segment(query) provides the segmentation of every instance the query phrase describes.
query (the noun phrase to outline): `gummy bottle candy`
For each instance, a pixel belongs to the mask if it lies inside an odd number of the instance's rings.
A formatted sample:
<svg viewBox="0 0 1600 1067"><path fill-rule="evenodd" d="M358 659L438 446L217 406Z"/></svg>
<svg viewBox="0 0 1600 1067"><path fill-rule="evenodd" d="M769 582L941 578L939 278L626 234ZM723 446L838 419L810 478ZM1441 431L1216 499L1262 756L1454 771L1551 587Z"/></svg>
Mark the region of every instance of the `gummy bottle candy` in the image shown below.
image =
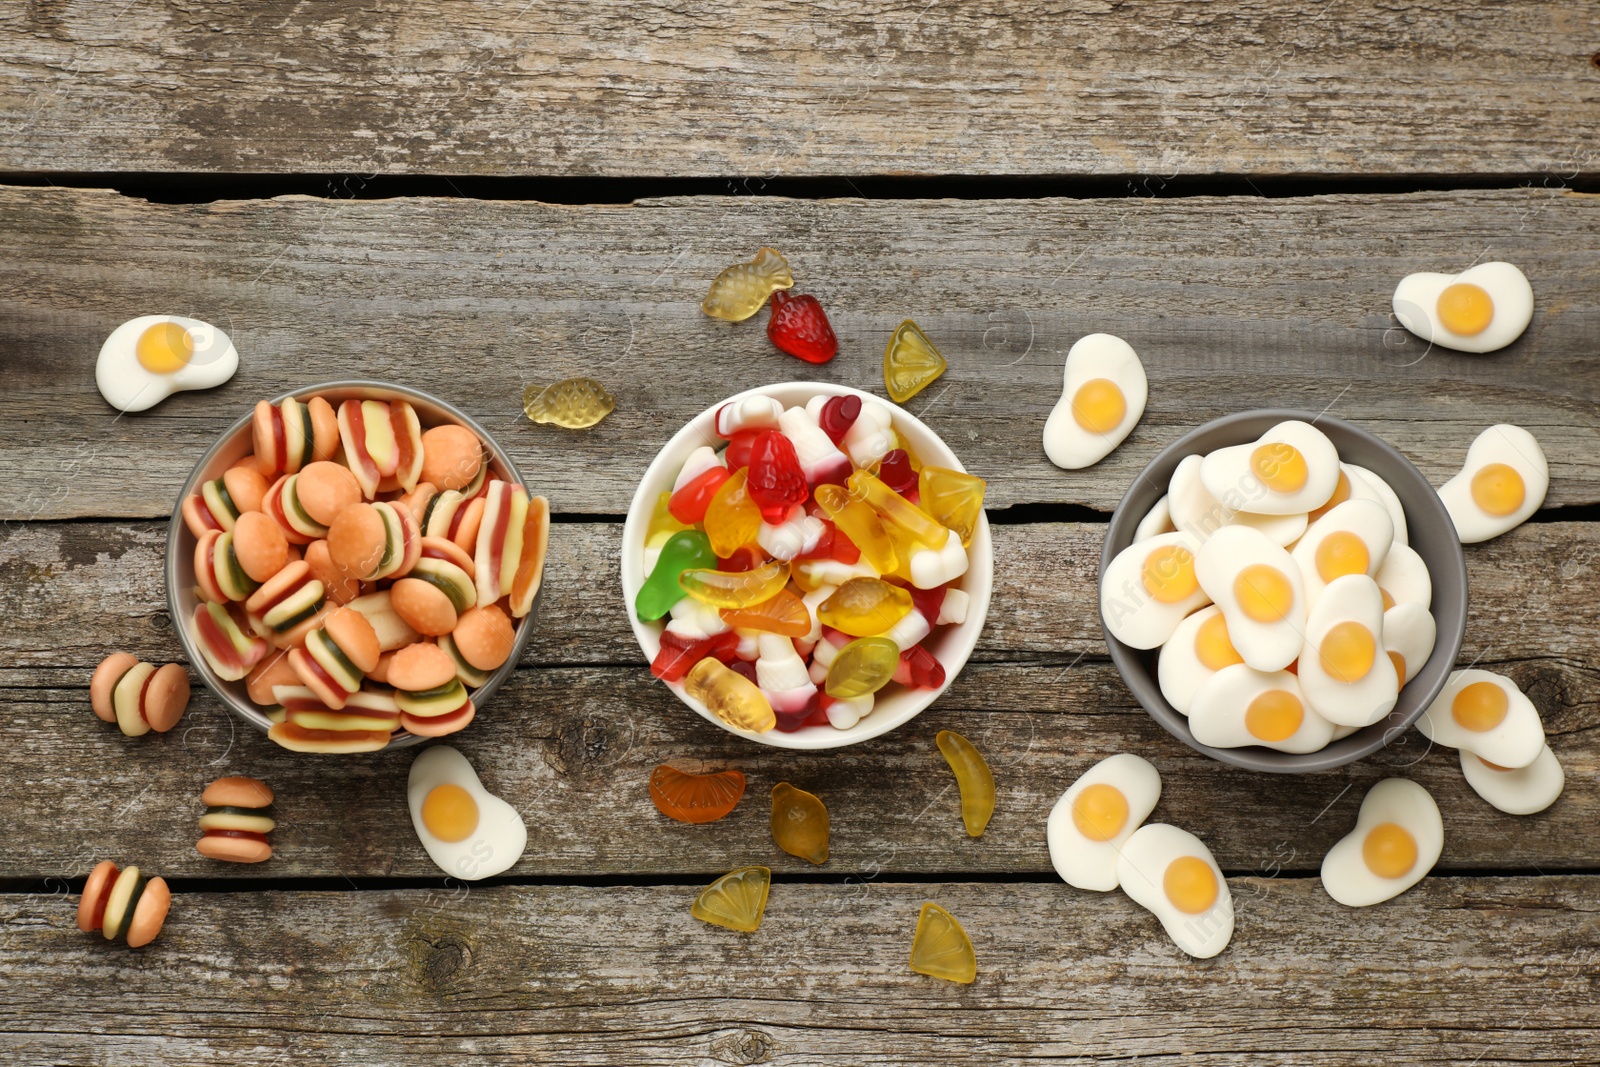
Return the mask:
<svg viewBox="0 0 1600 1067"><path fill-rule="evenodd" d="M785 852L818 865L827 862L829 847L829 813L819 797L781 781L772 788L771 834L776 844Z"/></svg>
<svg viewBox="0 0 1600 1067"><path fill-rule="evenodd" d="M672 534L662 547L654 568L636 596L635 609L641 621L652 621L662 618L684 596L685 590L680 584L680 577L684 570L716 566L716 556L706 535L698 530L687 529Z"/></svg>
<svg viewBox="0 0 1600 1067"><path fill-rule="evenodd" d="M775 714L793 716L810 708L816 696L816 687L810 678L807 666L794 647L792 639L777 634L763 633L758 639L759 656L756 662L757 683L772 706Z"/></svg>
<svg viewBox="0 0 1600 1067"><path fill-rule="evenodd" d="M651 665L652 675L668 682L681 681L693 666L704 658L713 657L725 663L734 658L739 642L738 634L728 631L702 638L691 638L668 627L661 635L660 648Z"/></svg>
<svg viewBox="0 0 1600 1067"><path fill-rule="evenodd" d="M996 801L995 784L991 770L980 752L963 735L945 729L936 735L936 744L956 777L961 797L962 818L969 837L977 838L982 835L993 814Z"/></svg>
<svg viewBox="0 0 1600 1067"><path fill-rule="evenodd" d="M904 589L877 578L861 578L849 579L818 606L817 617L820 622L853 637L868 637L884 633L911 612L913 604L910 594Z"/></svg>
<svg viewBox="0 0 1600 1067"><path fill-rule="evenodd" d="M971 983L976 978L976 958L970 939L960 925L948 911L933 902L924 902L919 916L910 956L910 968L915 972L939 979L965 984Z"/></svg>
<svg viewBox="0 0 1600 1067"><path fill-rule="evenodd" d="M806 479L793 444L781 430L768 430L760 433L753 442L749 461L746 491L760 510L764 522L774 525L782 524L792 508L804 502L810 496Z"/></svg>
<svg viewBox="0 0 1600 1067"><path fill-rule="evenodd" d="M734 322L742 321L752 316L764 305L775 290L791 288L794 283L789 266L782 255L770 247L762 247L749 263L739 263L722 270L714 280L702 304L702 309L708 316Z"/></svg>
<svg viewBox="0 0 1600 1067"><path fill-rule="evenodd" d="M828 667L825 685L826 694L837 699L850 699L876 692L891 680L899 661L899 649L894 641L884 637L870 636L856 639L843 646Z"/></svg>
<svg viewBox="0 0 1600 1067"><path fill-rule="evenodd" d="M819 301L810 294L794 295L780 289L772 293L770 300L771 313L767 330L769 338L780 351L812 364L820 364L831 360L839 350L837 338Z"/></svg>
<svg viewBox="0 0 1600 1067"><path fill-rule="evenodd" d="M853 497L863 500L877 511L887 521L899 527L912 538L931 549L942 549L948 539L949 531L916 506L907 501L866 470L856 470L848 480L848 488Z"/></svg>
<svg viewBox="0 0 1600 1067"><path fill-rule="evenodd" d="M774 560L748 571L732 572L703 569L684 570L678 576L678 583L683 591L698 600L714 607L738 610L760 604L775 597L787 584L790 574L790 565L783 561Z"/></svg>
<svg viewBox="0 0 1600 1067"><path fill-rule="evenodd" d="M665 815L677 821L694 824L703 824L720 820L731 812L742 797L746 786L745 776L735 769L702 774L684 772L667 765L660 765L652 772L649 782L649 791L653 804Z"/></svg>
<svg viewBox="0 0 1600 1067"><path fill-rule="evenodd" d="M669 509L674 518L685 524L692 525L702 522L709 506L716 493L732 474L725 466L717 465L709 468L672 493L669 499Z"/></svg>
<svg viewBox="0 0 1600 1067"><path fill-rule="evenodd" d="M761 922L770 891L771 873L768 867L754 866L736 870L720 877L701 892L690 909L694 917L708 923L744 933L756 932Z"/></svg>
<svg viewBox="0 0 1600 1067"><path fill-rule="evenodd" d="M918 476L912 465L909 454L904 448L897 448L889 451L873 465L873 473L891 489L914 503L917 502L914 495L918 485Z"/></svg>
<svg viewBox="0 0 1600 1067"><path fill-rule="evenodd" d="M725 666L715 658L706 658L699 661L684 678L687 694L697 700L716 716L736 728L756 732L766 732L776 726L776 719L769 702L754 683Z"/></svg>
<svg viewBox="0 0 1600 1067"><path fill-rule="evenodd" d="M803 600L785 587L768 600L742 608L721 610L721 616L731 627L767 632L790 638L803 637L810 632L812 622L810 613Z"/></svg>
<svg viewBox="0 0 1600 1067"><path fill-rule="evenodd" d="M869 564L881 574L893 574L899 565L896 547L875 511L863 501L852 498L847 490L837 485L819 485L814 493L817 504L860 551Z"/></svg>
<svg viewBox="0 0 1600 1067"><path fill-rule="evenodd" d="M746 491L748 470L742 468L728 478L715 493L706 510L703 525L712 547L719 558L729 557L739 548L756 540L762 521L761 511Z"/></svg>
<svg viewBox="0 0 1600 1067"><path fill-rule="evenodd" d="M883 363L885 385L892 399L899 404L907 401L944 373L947 365L945 359L914 321L909 319L902 322L891 337L886 348Z"/></svg>
<svg viewBox="0 0 1600 1067"><path fill-rule="evenodd" d="M986 484L984 480L963 472L937 467L924 467L918 477L919 506L936 520L959 536L964 547L970 546L982 510Z"/></svg>
<svg viewBox="0 0 1600 1067"><path fill-rule="evenodd" d="M555 425L570 429L583 429L597 424L614 410L615 400L602 384L592 378L578 377L562 380L545 387L530 385L524 389L523 406L526 417L535 423Z"/></svg>
<svg viewBox="0 0 1600 1067"><path fill-rule="evenodd" d="M860 415L862 407L861 398L853 394L829 397L821 406L818 415L818 421L821 428L833 441L836 446L840 444Z"/></svg>
<svg viewBox="0 0 1600 1067"><path fill-rule="evenodd" d="M902 651L900 664L895 673L894 680L903 685L914 688L938 688L944 685L946 678L946 672L942 664L934 655L920 645L914 645Z"/></svg>

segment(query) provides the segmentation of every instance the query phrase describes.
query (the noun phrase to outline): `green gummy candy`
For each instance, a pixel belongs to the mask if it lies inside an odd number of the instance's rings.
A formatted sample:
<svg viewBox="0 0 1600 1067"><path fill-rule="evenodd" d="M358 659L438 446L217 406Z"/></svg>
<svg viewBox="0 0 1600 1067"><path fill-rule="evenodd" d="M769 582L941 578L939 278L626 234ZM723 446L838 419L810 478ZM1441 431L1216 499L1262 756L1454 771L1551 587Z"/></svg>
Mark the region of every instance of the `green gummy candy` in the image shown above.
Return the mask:
<svg viewBox="0 0 1600 1067"><path fill-rule="evenodd" d="M684 530L675 533L665 542L653 570L637 594L635 605L638 618L643 621L655 621L666 615L674 605L686 595L679 584L679 576L684 570L694 568L716 568L718 560L705 533L698 530Z"/></svg>

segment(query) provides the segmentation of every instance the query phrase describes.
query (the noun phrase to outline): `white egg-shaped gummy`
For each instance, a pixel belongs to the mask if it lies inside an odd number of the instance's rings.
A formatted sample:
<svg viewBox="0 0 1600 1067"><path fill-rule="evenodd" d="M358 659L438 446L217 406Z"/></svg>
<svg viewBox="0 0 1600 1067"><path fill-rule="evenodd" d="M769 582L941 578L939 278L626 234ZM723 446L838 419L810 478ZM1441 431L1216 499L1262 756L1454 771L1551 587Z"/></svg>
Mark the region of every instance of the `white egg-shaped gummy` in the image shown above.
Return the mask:
<svg viewBox="0 0 1600 1067"><path fill-rule="evenodd" d="M1533 294L1526 276L1510 263L1496 261L1480 264L1458 274L1427 272L1411 274L1400 280L1393 297L1393 311L1403 327L1423 340L1457 351L1479 354L1502 349L1520 337L1530 323L1533 309Z"/></svg>
<svg viewBox="0 0 1600 1067"><path fill-rule="evenodd" d="M1243 662L1228 633L1225 617L1217 605L1209 605L1184 618L1160 649L1157 665L1157 680L1163 695L1176 711L1187 715L1196 691L1218 671Z"/></svg>
<svg viewBox="0 0 1600 1067"><path fill-rule="evenodd" d="M238 368L238 355L227 334L202 320L178 316L148 315L132 319L115 328L102 345L96 363L96 384L106 401L122 412L136 412L148 409L175 392L211 388L229 380Z"/></svg>
<svg viewBox="0 0 1600 1067"><path fill-rule="evenodd" d="M1229 944L1235 923L1231 892L1209 849L1195 835L1174 826L1159 823L1142 826L1123 846L1117 864L1119 884L1131 899L1157 916L1169 937L1184 952L1196 958L1212 958Z"/></svg>
<svg viewBox="0 0 1600 1067"><path fill-rule="evenodd" d="M1406 779L1392 778L1377 782L1362 801L1354 830L1331 848L1321 865L1321 880L1326 891L1336 902L1353 907L1369 906L1395 897L1420 881L1438 861L1444 842L1443 825L1437 804L1424 788Z"/></svg>
<svg viewBox="0 0 1600 1067"><path fill-rule="evenodd" d="M1067 469L1078 469L1098 463L1126 438L1145 410L1148 388L1145 371L1135 351L1125 340L1099 332L1082 337L1070 347L1065 363L1063 392L1047 420L1042 437L1047 456L1055 465Z"/></svg>
<svg viewBox="0 0 1600 1067"><path fill-rule="evenodd" d="M1409 602L1396 605L1383 613L1383 639L1384 649L1395 669L1401 688L1421 670L1433 652L1437 637L1436 621L1426 607L1416 602Z"/></svg>
<svg viewBox="0 0 1600 1067"><path fill-rule="evenodd" d="M1408 528L1404 510L1397 494L1387 482L1371 470L1352 464L1341 464L1347 476L1354 476L1352 497L1365 496L1363 490L1370 490L1376 495L1389 511L1394 531L1394 541L1399 544L1408 544Z"/></svg>
<svg viewBox="0 0 1600 1067"><path fill-rule="evenodd" d="M1417 552L1406 544L1393 544L1375 576L1387 606L1411 603L1430 608L1432 594L1431 575L1425 562Z"/></svg>
<svg viewBox="0 0 1600 1067"><path fill-rule="evenodd" d="M1136 543L1164 533L1174 532L1176 528L1172 521L1169 506L1169 497L1164 494L1137 524L1132 541Z"/></svg>
<svg viewBox="0 0 1600 1067"><path fill-rule="evenodd" d="M1564 789L1564 770L1547 744L1532 763L1522 768L1507 768L1489 762L1465 750L1459 752L1460 765L1467 783L1484 800L1500 811L1514 815L1530 815L1544 810L1554 803Z"/></svg>
<svg viewBox="0 0 1600 1067"><path fill-rule="evenodd" d="M1056 802L1047 821L1047 839L1052 865L1063 880L1076 888L1103 892L1118 888L1116 865L1121 848L1155 808L1162 790L1159 774L1151 764L1136 755L1119 753L1100 761L1078 778Z"/></svg>
<svg viewBox="0 0 1600 1067"><path fill-rule="evenodd" d="M1288 671L1268 673L1258 672L1241 663L1217 672L1196 691L1190 709L1190 727L1197 742L1216 748L1234 748L1254 745L1291 753L1308 753L1322 750L1332 739L1333 725L1307 704L1296 676Z"/></svg>
<svg viewBox="0 0 1600 1067"><path fill-rule="evenodd" d="M1338 453L1331 441L1317 428L1300 420L1289 420L1272 427L1254 442L1219 449L1205 456L1200 469L1202 482L1213 497L1225 503L1236 497L1246 502L1236 510L1265 515L1289 515L1313 511L1327 503L1337 487L1340 468Z"/></svg>
<svg viewBox="0 0 1600 1067"><path fill-rule="evenodd" d="M1195 572L1204 594L1222 609L1232 643L1247 665L1266 673L1285 669L1300 655L1307 616L1307 601L1300 571L1288 553L1252 527L1228 526L1215 533L1196 553Z"/></svg>
<svg viewBox="0 0 1600 1067"><path fill-rule="evenodd" d="M1312 608L1328 583L1350 574L1362 574L1372 577L1377 574L1393 543L1393 526L1386 509L1376 499L1350 499L1330 509L1312 524L1295 545L1291 554L1299 567Z"/></svg>
<svg viewBox="0 0 1600 1067"><path fill-rule="evenodd" d="M1298 674L1304 697L1317 712L1335 724L1358 727L1370 725L1386 717L1397 703L1399 688L1398 674L1384 647L1382 595L1373 579L1362 573L1340 577L1326 587L1307 618L1304 647L1299 657Z"/></svg>
<svg viewBox="0 0 1600 1067"><path fill-rule="evenodd" d="M1136 649L1152 649L1166 642L1183 618L1210 601L1196 579L1196 545L1189 535L1177 532L1157 536L1131 545L1119 552L1105 568L1100 587L1102 619L1114 638Z"/></svg>
<svg viewBox="0 0 1600 1067"><path fill-rule="evenodd" d="M1549 487L1548 466L1544 451L1530 432L1511 424L1497 424L1481 432L1469 448L1461 471L1437 490L1462 543L1477 543L1500 536L1529 519L1542 504Z"/></svg>
<svg viewBox="0 0 1600 1067"><path fill-rule="evenodd" d="M1417 721L1418 729L1429 739L1444 746L1468 751L1500 766L1519 769L1532 763L1545 745L1545 732L1536 707L1509 678L1479 668L1454 671L1437 698Z"/></svg>
<svg viewBox="0 0 1600 1067"><path fill-rule="evenodd" d="M1202 482L1200 472L1204 457L1193 455L1181 460L1169 483L1169 510L1174 528L1190 534L1199 542L1203 542L1219 529L1230 524L1255 527L1277 545L1286 546L1296 541L1307 529L1307 516L1303 513L1284 515L1263 515L1240 510L1250 500L1242 493L1231 494L1225 502L1213 497Z"/></svg>

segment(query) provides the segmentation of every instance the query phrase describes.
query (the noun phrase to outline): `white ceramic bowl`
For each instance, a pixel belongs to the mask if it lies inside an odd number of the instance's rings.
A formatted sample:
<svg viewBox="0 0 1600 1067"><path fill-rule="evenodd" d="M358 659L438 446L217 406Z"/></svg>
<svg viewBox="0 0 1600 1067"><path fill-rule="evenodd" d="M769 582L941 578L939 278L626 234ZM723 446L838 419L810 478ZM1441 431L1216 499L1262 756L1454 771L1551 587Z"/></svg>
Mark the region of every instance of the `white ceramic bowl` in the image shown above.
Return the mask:
<svg viewBox="0 0 1600 1067"><path fill-rule="evenodd" d="M803 405L814 396L854 395L888 405L893 412L893 426L922 463L965 471L961 462L939 437L921 421L883 398L844 386L814 382L789 382L751 389L716 403L689 422L662 448L648 468L634 496L624 526L621 554L621 577L625 608L646 659L652 661L659 651L663 622L640 622L634 610L635 597L647 576L643 567L644 544L649 523L660 493L670 490L688 454L701 445L719 447L725 443L714 431L715 414L724 404L759 394L773 397L787 407ZM808 726L793 732L772 731L757 733L736 729L709 712L701 703L688 696L682 683L664 683L689 707L709 721L741 737L779 748L810 750L847 746L887 733L918 715L947 689L973 652L987 614L993 586L993 552L988 520L982 516L968 551L969 570L956 584L971 597L966 622L938 627L922 643L946 668L946 684L938 689L912 689L892 683L878 694L874 710L850 729L841 730L828 726Z"/></svg>

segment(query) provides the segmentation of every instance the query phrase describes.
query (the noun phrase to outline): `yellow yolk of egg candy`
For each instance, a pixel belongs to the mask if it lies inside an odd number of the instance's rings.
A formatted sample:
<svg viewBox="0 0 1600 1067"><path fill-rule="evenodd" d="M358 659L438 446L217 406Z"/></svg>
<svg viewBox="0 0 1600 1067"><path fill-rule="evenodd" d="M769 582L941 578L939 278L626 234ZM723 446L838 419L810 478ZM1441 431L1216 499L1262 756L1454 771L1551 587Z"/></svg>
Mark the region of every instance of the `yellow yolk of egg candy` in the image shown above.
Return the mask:
<svg viewBox="0 0 1600 1067"><path fill-rule="evenodd" d="M1485 732L1499 725L1505 719L1509 706L1509 701L1504 691L1492 682L1482 681L1467 685L1457 693L1452 702L1451 713L1456 722L1465 729L1475 732Z"/></svg>
<svg viewBox="0 0 1600 1067"><path fill-rule="evenodd" d="M1282 572L1267 564L1253 564L1242 569L1234 581L1234 593L1240 608L1248 618L1258 622L1268 623L1281 621L1287 616L1294 602L1293 588L1289 580Z"/></svg>
<svg viewBox="0 0 1600 1067"><path fill-rule="evenodd" d="M1284 690L1268 690L1255 697L1247 707L1245 715L1245 725L1251 735L1264 742L1281 742L1294 735L1299 729L1304 719L1303 703L1294 694Z"/></svg>
<svg viewBox="0 0 1600 1067"><path fill-rule="evenodd" d="M1474 336L1484 331L1489 325L1493 317L1493 302L1488 292L1478 285L1458 282L1447 287L1441 292L1435 307L1440 323L1447 329L1460 336Z"/></svg>
<svg viewBox="0 0 1600 1067"><path fill-rule="evenodd" d="M1158 549L1147 556L1142 569L1142 579L1145 589L1157 602L1170 604L1181 602L1194 594L1198 587L1198 580L1195 572L1193 553L1180 545L1169 545Z"/></svg>
<svg viewBox="0 0 1600 1067"><path fill-rule="evenodd" d="M1299 450L1285 442L1279 441L1263 444L1252 451L1250 458L1250 469L1268 488L1281 493L1294 493L1303 488L1309 477L1309 469L1304 456Z"/></svg>
<svg viewBox="0 0 1600 1067"><path fill-rule="evenodd" d="M1418 857L1418 847L1414 836L1404 828L1392 822L1387 822L1374 827L1366 836L1362 844L1363 861L1372 873L1382 878L1390 879L1401 878L1414 868Z"/></svg>
<svg viewBox="0 0 1600 1067"><path fill-rule="evenodd" d="M1352 574L1366 573L1371 561L1369 550L1360 537L1350 531L1337 531L1327 536L1316 548L1315 559L1318 574L1324 582L1331 583L1337 578Z"/></svg>
<svg viewBox="0 0 1600 1067"><path fill-rule="evenodd" d="M462 841L472 834L479 822L478 804L467 790L453 783L446 783L433 788L423 801L421 812L422 821L430 833L441 840L452 843Z"/></svg>
<svg viewBox="0 0 1600 1067"><path fill-rule="evenodd" d="M1231 641L1224 616L1218 613L1200 625L1195 637L1195 652L1197 658L1203 666L1212 671L1219 671L1227 667L1244 662Z"/></svg>
<svg viewBox="0 0 1600 1067"><path fill-rule="evenodd" d="M1323 638L1319 652L1322 667L1330 677L1347 684L1356 682L1368 675L1376 659L1377 643L1371 631L1359 622L1345 621L1332 626Z"/></svg>
<svg viewBox="0 0 1600 1067"><path fill-rule="evenodd" d="M1308 523L1314 523L1330 510L1340 504L1350 499L1353 491L1350 483L1348 474L1341 468L1333 495L1326 503L1308 514Z"/></svg>
<svg viewBox="0 0 1600 1067"><path fill-rule="evenodd" d="M1180 856L1168 865L1163 876L1163 889L1168 899L1178 910L1191 915L1206 912L1218 899L1218 887L1216 878L1209 864L1195 856Z"/></svg>
<svg viewBox="0 0 1600 1067"><path fill-rule="evenodd" d="M1102 842L1113 840L1126 824L1129 814L1129 805L1125 795L1113 786L1101 783L1086 786L1073 801L1072 814L1073 822L1081 834L1090 840Z"/></svg>
<svg viewBox="0 0 1600 1067"><path fill-rule="evenodd" d="M148 327L139 337L136 344L137 359L146 370L159 374L172 374L182 369L191 361L194 351L194 342L191 334L183 327L173 322L161 322Z"/></svg>
<svg viewBox="0 0 1600 1067"><path fill-rule="evenodd" d="M1405 660L1403 656L1398 652L1389 650L1388 655L1395 669L1398 681L1398 687L1403 688L1407 680L1407 674Z"/></svg>
<svg viewBox="0 0 1600 1067"><path fill-rule="evenodd" d="M1124 419L1127 411L1127 403L1122 391L1112 380L1097 377L1085 383L1077 392L1072 401L1072 413L1079 426L1092 433L1107 434L1116 429Z"/></svg>
<svg viewBox="0 0 1600 1067"><path fill-rule="evenodd" d="M1526 495L1525 483L1519 473L1507 464L1491 463L1485 465L1473 475L1471 482L1471 494L1474 501L1480 508L1491 515L1502 516L1514 513L1522 506Z"/></svg>

